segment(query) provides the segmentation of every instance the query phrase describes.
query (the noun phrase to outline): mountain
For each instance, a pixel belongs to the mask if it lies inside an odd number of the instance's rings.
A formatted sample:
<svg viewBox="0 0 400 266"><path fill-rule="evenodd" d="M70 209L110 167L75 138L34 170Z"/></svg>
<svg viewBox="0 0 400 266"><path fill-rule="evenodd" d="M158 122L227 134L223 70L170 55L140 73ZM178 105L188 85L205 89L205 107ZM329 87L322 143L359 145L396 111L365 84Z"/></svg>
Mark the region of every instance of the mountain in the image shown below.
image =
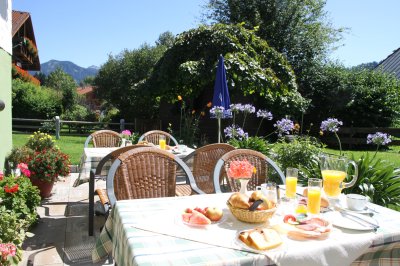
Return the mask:
<svg viewBox="0 0 400 266"><path fill-rule="evenodd" d="M95 76L100 68L96 66L91 66L87 68L84 68L77 65L69 61L67 61L49 60L48 62L41 64L41 72L45 74L46 76L57 69L59 67L66 73L72 76L75 81L76 81L78 85L82 80L88 76Z"/></svg>

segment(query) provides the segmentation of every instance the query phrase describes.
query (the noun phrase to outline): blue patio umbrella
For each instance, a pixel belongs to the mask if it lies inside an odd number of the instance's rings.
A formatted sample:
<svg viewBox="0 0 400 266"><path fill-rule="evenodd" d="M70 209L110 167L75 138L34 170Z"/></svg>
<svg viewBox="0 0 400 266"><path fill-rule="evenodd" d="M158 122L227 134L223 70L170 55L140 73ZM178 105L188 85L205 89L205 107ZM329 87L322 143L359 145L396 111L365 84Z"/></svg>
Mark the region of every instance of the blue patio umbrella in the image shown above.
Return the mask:
<svg viewBox="0 0 400 266"><path fill-rule="evenodd" d="M227 82L226 77L226 70L224 64L224 57L220 54L216 75L214 87L214 93L212 103L212 107L219 106L223 107L225 111L221 116L217 117L218 121L218 142L222 141L221 134L221 119L227 118L231 118L231 112L229 111L230 107L230 100Z"/></svg>

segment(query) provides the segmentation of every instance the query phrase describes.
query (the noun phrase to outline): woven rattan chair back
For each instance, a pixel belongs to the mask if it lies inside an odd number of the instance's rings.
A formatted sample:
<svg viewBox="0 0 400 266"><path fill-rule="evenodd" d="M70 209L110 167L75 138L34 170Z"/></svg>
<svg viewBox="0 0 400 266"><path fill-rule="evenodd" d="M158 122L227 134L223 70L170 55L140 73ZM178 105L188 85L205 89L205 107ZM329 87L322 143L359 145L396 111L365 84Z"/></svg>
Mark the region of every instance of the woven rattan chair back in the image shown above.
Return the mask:
<svg viewBox="0 0 400 266"><path fill-rule="evenodd" d="M268 182L268 167L271 166L278 174L283 184L285 182L285 178L283 172L279 168L273 161L263 154L257 151L252 150L248 149L237 149L224 154L221 158L217 163L214 172L214 184L216 192L221 192L221 183L225 184L225 190L235 192L240 190L240 183L226 176L225 167L232 161L238 160L242 160L246 159L248 161L256 168L256 172L252 176L247 186L248 190L256 190L256 186L259 186L260 184ZM221 181L221 176L225 177Z"/></svg>
<svg viewBox="0 0 400 266"><path fill-rule="evenodd" d="M187 175L193 177L189 169L183 161L169 152L153 147L143 147L130 150L120 155L113 163L107 177L107 193L112 207L116 200L163 197L170 197L175 196L176 178L176 171L177 167L181 167ZM119 173L114 177L118 169Z"/></svg>
<svg viewBox="0 0 400 266"><path fill-rule="evenodd" d="M218 160L225 154L230 151L235 150L235 147L228 144L222 143L216 143L207 145L195 150L193 157L193 170L192 170L195 182L199 189L208 194L215 193L215 190L213 180L213 174L215 166Z"/></svg>
<svg viewBox="0 0 400 266"><path fill-rule="evenodd" d="M89 136L85 143L85 147L88 147L90 140L93 142L93 146L97 148L100 147L118 147L120 146L121 138L120 134L114 131L110 130L101 130L93 133Z"/></svg>
<svg viewBox="0 0 400 266"><path fill-rule="evenodd" d="M170 143L176 146L178 145L178 143L176 139L170 134L167 132L159 130L152 130L154 131L149 131L145 133L139 138L138 142L142 141L146 141L153 144L158 145L159 143L160 136L164 136L166 140L166 144L169 145L170 145Z"/></svg>

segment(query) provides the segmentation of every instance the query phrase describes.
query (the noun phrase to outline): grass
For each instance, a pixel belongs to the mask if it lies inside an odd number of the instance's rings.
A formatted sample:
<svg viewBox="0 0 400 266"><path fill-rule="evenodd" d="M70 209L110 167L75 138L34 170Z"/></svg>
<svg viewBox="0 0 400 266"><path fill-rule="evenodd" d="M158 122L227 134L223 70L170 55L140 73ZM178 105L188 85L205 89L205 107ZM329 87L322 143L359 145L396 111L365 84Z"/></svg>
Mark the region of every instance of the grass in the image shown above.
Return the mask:
<svg viewBox="0 0 400 266"><path fill-rule="evenodd" d="M385 151L378 151L376 157L390 162L394 164L396 166L400 166L400 147L398 146L389 146L389 148ZM367 152L372 156L375 154L375 150L371 150L367 151L363 150L344 150L343 152L346 157L351 158L351 154L353 154L355 158L355 159L359 159L361 156ZM325 152L339 155L340 151L336 149L332 149L326 148L324 150Z"/></svg>
<svg viewBox="0 0 400 266"><path fill-rule="evenodd" d="M79 164L81 155L82 155L84 143L87 137L75 136L61 136L60 140L55 140L56 143L64 153L70 154L71 163L76 165ZM377 157L391 162L396 166L400 166L400 146L390 146L388 150L384 151L380 151L377 153ZM13 132L13 147L19 147L24 145L28 140L30 134L24 133ZM348 150L344 150L345 155L350 158L353 153L356 159L360 158L366 151ZM324 149L327 153L340 154L339 150L326 148ZM372 150L368 152L372 155L376 152Z"/></svg>
<svg viewBox="0 0 400 266"><path fill-rule="evenodd" d="M70 156L71 164L78 165L80 161L81 156L83 152L84 143L87 137L81 136L61 136L60 140L55 140L55 143L62 151ZM13 147L19 147L24 145L28 140L31 134L23 133L19 133L13 132Z"/></svg>

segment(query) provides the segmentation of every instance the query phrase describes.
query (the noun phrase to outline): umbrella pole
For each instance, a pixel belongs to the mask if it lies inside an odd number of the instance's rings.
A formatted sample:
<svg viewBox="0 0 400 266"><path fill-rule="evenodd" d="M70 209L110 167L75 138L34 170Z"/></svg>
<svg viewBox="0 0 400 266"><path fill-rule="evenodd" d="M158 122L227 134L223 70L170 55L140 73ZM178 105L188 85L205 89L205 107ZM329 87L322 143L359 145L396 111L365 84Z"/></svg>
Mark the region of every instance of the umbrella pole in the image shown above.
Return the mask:
<svg viewBox="0 0 400 266"><path fill-rule="evenodd" d="M220 143L221 139L221 118L218 118L218 143Z"/></svg>

